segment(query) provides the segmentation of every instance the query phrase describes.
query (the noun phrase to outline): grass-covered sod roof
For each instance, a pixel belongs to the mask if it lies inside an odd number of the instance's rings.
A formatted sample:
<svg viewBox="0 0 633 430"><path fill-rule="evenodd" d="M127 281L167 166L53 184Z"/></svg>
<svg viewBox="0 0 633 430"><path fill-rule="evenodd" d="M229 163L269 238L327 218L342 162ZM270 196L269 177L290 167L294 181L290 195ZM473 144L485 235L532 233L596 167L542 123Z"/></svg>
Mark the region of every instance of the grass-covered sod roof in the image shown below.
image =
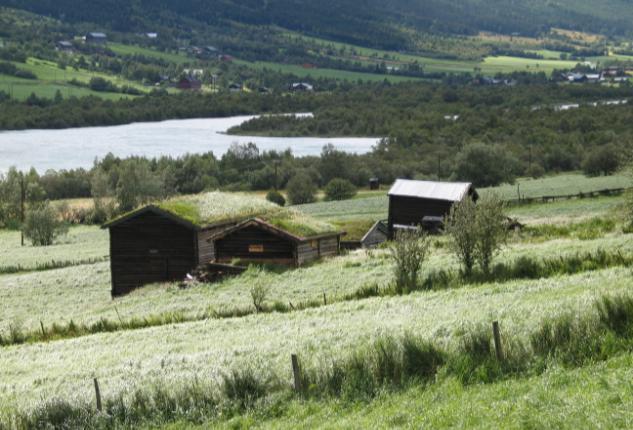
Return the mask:
<svg viewBox="0 0 633 430"><path fill-rule="evenodd" d="M181 196L154 203L153 205L199 228L224 222L244 220L252 218L258 218L293 235L305 238L317 235L337 232L336 227L329 223L315 219L294 209L281 207L262 198L243 193L227 193L215 191L191 196ZM146 208L140 208L118 218L128 218L136 213L144 210ZM105 227L116 222L116 218Z"/></svg>

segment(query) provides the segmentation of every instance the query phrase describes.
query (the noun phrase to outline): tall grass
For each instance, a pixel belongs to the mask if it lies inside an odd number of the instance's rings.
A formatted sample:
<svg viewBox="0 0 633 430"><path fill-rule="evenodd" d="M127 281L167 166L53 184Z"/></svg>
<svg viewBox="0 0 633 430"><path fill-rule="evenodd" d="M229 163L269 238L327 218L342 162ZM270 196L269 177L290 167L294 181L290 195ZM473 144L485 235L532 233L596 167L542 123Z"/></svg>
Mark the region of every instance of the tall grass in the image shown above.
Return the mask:
<svg viewBox="0 0 633 430"><path fill-rule="evenodd" d="M516 279L540 279L558 275L566 275L618 266L630 266L633 262L633 255L598 250L594 252L581 253L553 258L540 259L524 256L508 263L497 264L489 274L474 270L469 277L458 271L440 270L433 271L417 282L415 290L404 290L393 285L383 287L374 283L367 284L353 292L344 295L319 298L293 303L274 302L261 304L258 310L254 306L240 307L210 308L198 314L186 314L179 312L171 312L126 320L111 320L103 318L93 324L78 324L71 320L68 324L55 323L47 327L42 326L40 330L26 331L17 326L11 326L8 333L0 333L0 346L56 340L117 331L142 329L151 327L212 319L239 318L258 313L285 313L315 308L335 303L378 297L408 294L417 291L456 288L470 284L489 282L503 282Z"/></svg>
<svg viewBox="0 0 633 430"><path fill-rule="evenodd" d="M390 336L381 337L341 358L301 369L302 392L294 394L288 383L277 377L265 379L246 368L238 368L224 375L219 385L197 381L174 388L161 385L140 388L130 394L121 394L104 400L104 411L99 414L91 403L72 404L62 399L55 399L42 403L30 411L16 412L9 420L17 429L62 428L97 428L110 429L159 426L176 421L196 424L221 419L229 419L246 411L258 411L265 414L275 414L285 407L289 398L294 395L318 398L340 398L345 401L369 400L384 391L399 390L413 384L427 385L447 377L453 377L465 384L492 383L501 379L541 373L551 365L577 366L611 357L622 352L630 352L633 345L633 296L615 296L598 299L589 311L577 317L569 313L546 319L524 339L503 337L504 354L502 360L497 359L490 330L481 326L465 332L458 347L448 349L410 333L400 337ZM262 401L275 397L277 401Z"/></svg>
<svg viewBox="0 0 633 430"><path fill-rule="evenodd" d="M0 266L0 274L13 274L26 272L43 271L51 270L82 265L89 265L109 261L109 257L101 257L99 258L93 258L74 260L54 260L38 263L34 266L23 266L19 264L13 265Z"/></svg>

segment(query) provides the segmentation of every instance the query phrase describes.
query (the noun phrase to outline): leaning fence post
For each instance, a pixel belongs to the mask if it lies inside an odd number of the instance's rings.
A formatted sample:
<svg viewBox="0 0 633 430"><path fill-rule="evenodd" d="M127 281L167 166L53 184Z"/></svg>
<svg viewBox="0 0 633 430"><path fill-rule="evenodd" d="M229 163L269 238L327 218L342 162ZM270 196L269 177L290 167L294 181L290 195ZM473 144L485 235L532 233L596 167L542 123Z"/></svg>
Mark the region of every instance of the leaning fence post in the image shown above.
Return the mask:
<svg viewBox="0 0 633 430"><path fill-rule="evenodd" d="M46 334L45 328L43 323L41 319L40 322L40 324L43 338L45 339L47 337Z"/></svg>
<svg viewBox="0 0 633 430"><path fill-rule="evenodd" d="M497 360L502 361L503 359L503 354L501 342L501 338L500 334L499 325L498 321L494 321L492 324L493 334L495 349Z"/></svg>
<svg viewBox="0 0 633 430"><path fill-rule="evenodd" d="M292 354L291 356L292 368L294 380L294 388L296 392L300 392L302 388L300 371L298 358L296 354Z"/></svg>
<svg viewBox="0 0 633 430"><path fill-rule="evenodd" d="M94 384L96 399L96 406L98 411L102 413L102 406L101 395L99 386L97 378L95 376L94 380Z"/></svg>

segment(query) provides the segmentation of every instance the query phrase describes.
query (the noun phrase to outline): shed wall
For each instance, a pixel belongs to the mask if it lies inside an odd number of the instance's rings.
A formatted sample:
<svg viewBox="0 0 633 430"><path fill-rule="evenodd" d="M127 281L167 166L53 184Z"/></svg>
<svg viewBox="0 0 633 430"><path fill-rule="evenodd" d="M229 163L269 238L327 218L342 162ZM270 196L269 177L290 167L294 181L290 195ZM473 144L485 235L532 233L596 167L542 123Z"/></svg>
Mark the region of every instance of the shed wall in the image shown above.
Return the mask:
<svg viewBox="0 0 633 430"><path fill-rule="evenodd" d="M250 261L268 262L279 264L293 264L295 260L294 255L295 247L293 242L275 235L255 226L251 226L236 231L220 239L215 242L216 260L222 262L229 262L233 259L240 259Z"/></svg>
<svg viewBox="0 0 633 430"><path fill-rule="evenodd" d="M181 279L196 266L198 261L197 254L196 232L158 214L148 212L110 228L110 247L112 282L112 295L119 295L125 294L140 286L152 283Z"/></svg>

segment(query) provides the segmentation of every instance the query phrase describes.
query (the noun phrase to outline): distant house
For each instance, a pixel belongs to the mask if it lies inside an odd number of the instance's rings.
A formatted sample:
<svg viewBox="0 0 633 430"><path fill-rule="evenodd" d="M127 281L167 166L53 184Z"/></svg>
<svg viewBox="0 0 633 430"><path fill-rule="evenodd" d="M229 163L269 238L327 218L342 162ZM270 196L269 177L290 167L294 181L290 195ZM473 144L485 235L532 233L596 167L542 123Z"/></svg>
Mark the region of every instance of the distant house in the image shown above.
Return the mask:
<svg viewBox="0 0 633 430"><path fill-rule="evenodd" d="M290 90L294 92L310 92L314 91L314 87L311 84L303 82L300 82L296 83L292 83L290 86Z"/></svg>
<svg viewBox="0 0 633 430"><path fill-rule="evenodd" d="M239 92L243 91L243 85L239 83L231 83L228 88L230 92Z"/></svg>
<svg viewBox="0 0 633 430"><path fill-rule="evenodd" d="M107 43L107 36L105 33L99 32L90 32L85 35L85 42L88 44L99 45L103 45Z"/></svg>
<svg viewBox="0 0 633 430"><path fill-rule="evenodd" d="M144 285L169 281L182 280L197 267L215 263L239 261L280 264L297 267L322 257L337 255L339 251L340 239L343 234L330 225L279 207L262 199L244 197L237 200L237 207L233 195L218 193L210 193L192 198L181 198L147 206L128 213L105 224L102 228L109 229L112 296L120 296ZM230 210L223 211L227 201L232 201Z"/></svg>
<svg viewBox="0 0 633 430"><path fill-rule="evenodd" d="M149 39L157 39L158 37L158 33L154 32L150 32L143 34Z"/></svg>
<svg viewBox="0 0 633 430"><path fill-rule="evenodd" d="M201 81L191 76L185 76L181 78L177 84L177 88L181 90L200 90L202 86L202 85Z"/></svg>
<svg viewBox="0 0 633 430"><path fill-rule="evenodd" d="M380 188L380 182L379 178L375 177L373 177L369 179L369 186L370 190L379 190Z"/></svg>
<svg viewBox="0 0 633 430"><path fill-rule="evenodd" d="M445 216L449 214L450 210L455 203L467 198L477 199L478 195L471 183L462 183L427 181L408 180L398 179L388 193L389 201L389 212L388 223L389 237L393 238L397 230L420 226L424 228L434 229L442 225Z"/></svg>
<svg viewBox="0 0 633 430"><path fill-rule="evenodd" d="M56 50L60 52L69 53L73 53L74 51L74 47L72 43L72 42L64 40L56 42Z"/></svg>

